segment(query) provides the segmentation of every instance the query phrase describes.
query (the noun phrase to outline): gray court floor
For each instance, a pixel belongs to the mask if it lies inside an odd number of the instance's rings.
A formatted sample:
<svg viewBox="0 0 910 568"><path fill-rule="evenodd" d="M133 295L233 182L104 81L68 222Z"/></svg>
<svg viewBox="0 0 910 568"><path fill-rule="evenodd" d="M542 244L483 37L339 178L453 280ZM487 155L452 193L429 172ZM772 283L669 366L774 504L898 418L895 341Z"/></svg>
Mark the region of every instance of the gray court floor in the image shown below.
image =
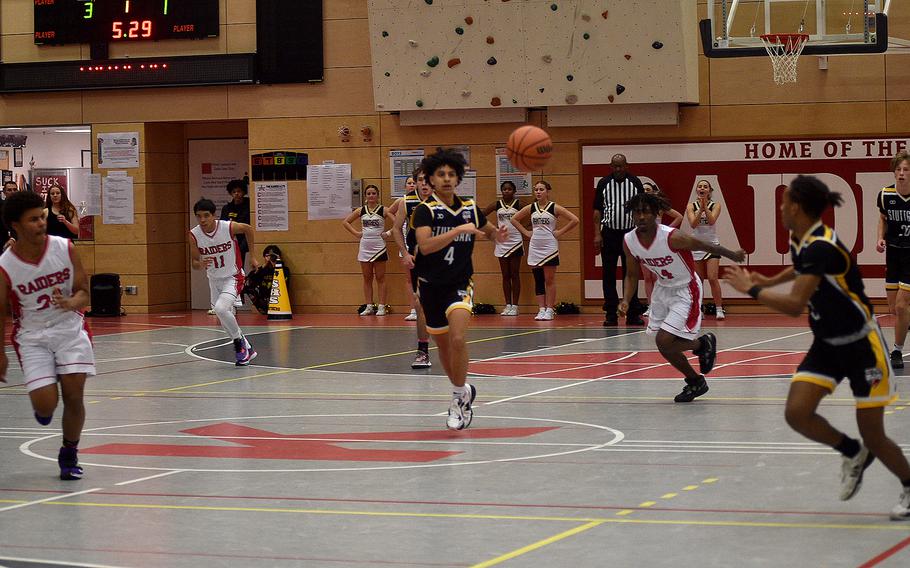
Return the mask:
<svg viewBox="0 0 910 568"><path fill-rule="evenodd" d="M492 566L527 567L690 566L910 566L910 524L889 522L887 514L901 493L899 483L877 462L868 470L863 490L849 503L837 500L841 458L791 432L782 419L789 375L811 338L807 329L770 319L759 325L732 317L716 331L723 351L708 394L688 406L671 402L683 384L654 352L653 340L639 329L603 329L594 318L560 318L554 323L500 327L493 325L471 329L472 382L479 388L474 423L466 432L447 432L443 422L451 392L436 357L430 371L411 371L413 328L369 328L353 317L339 327L308 325L306 316L285 327L245 327L260 355L251 368L235 368L225 336L215 327L158 324L96 335L99 372L87 385L88 416L80 453L86 476L76 483L57 480L60 414L48 428L35 423L14 357L8 385L0 393L0 566L196 567L201 566ZM856 435L850 390L844 384L821 410L836 425ZM910 445L910 406L890 408L886 424L897 442ZM907 391L906 379L898 378L898 389Z"/></svg>

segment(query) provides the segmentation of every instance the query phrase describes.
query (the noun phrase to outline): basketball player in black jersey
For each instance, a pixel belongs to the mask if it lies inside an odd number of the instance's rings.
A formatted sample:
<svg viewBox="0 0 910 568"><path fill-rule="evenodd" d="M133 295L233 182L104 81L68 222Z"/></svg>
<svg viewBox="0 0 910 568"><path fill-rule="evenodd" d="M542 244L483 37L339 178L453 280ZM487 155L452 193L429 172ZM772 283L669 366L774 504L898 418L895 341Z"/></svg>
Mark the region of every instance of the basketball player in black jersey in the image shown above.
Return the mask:
<svg viewBox="0 0 910 568"><path fill-rule="evenodd" d="M727 269L725 278L735 289L784 314L798 318L808 305L810 326L814 337L811 347L793 377L786 403L785 417L790 426L805 437L833 448L843 455L840 499L847 500L854 496L861 486L864 470L877 458L901 481L903 488L899 503L891 511L892 520L910 519L910 466L900 447L887 436L884 427L884 408L897 399L886 343L875 318L854 258L832 230L821 222L821 216L826 207L840 205L843 199L815 177L798 175L784 192L780 208L782 224L791 231L790 247L793 266L769 278L734 266ZM856 403L856 418L862 441L854 439L836 429L816 411L820 403L844 378L848 378ZM795 282L788 292L776 292L766 288L789 281Z"/></svg>
<svg viewBox="0 0 910 568"><path fill-rule="evenodd" d="M884 188L878 193L877 202L880 213L876 251L885 253L886 274L885 281L889 311L895 315L894 340L893 350L890 357L893 368L903 368L904 364L902 351L910 322L910 155L905 151L901 151L891 160L891 168L895 176L895 184Z"/></svg>
<svg viewBox="0 0 910 568"><path fill-rule="evenodd" d="M453 386L453 395L446 426L453 430L462 430L470 425L473 415L472 404L476 396L476 387L467 383L468 354L466 344L466 335L473 309L472 258L475 238L480 234L501 242L507 237L506 226L496 230L478 210L473 200L455 195L455 188L462 180L466 164L463 156L452 149L440 149L423 160L421 167L434 194L416 207L411 221L417 240L416 270L418 282L418 295L426 318L428 331L435 338L441 362Z"/></svg>
<svg viewBox="0 0 910 568"><path fill-rule="evenodd" d="M416 190L407 193L396 201L389 209L394 218L392 230L392 235L399 249L402 264L408 273L411 286L411 293L415 294L414 301L418 342L418 347L416 355L411 367L415 369L430 368L431 364L428 351L429 347L429 336L426 325L426 319L417 296L417 281L415 270L416 239L411 222L413 212L422 201L429 197L432 191L426 182L426 175L418 168L411 174L416 183ZM402 228L406 222L408 228L406 237L402 233Z"/></svg>

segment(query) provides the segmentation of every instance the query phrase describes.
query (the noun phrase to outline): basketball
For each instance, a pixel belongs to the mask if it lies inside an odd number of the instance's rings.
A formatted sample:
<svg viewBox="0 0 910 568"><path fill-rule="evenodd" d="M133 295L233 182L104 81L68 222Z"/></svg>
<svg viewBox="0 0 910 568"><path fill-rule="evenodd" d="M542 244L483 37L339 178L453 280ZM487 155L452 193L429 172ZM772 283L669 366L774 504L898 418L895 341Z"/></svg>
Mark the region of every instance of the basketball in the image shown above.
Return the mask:
<svg viewBox="0 0 910 568"><path fill-rule="evenodd" d="M509 137L506 146L506 150L508 158L514 167L525 172L541 170L546 164L552 155L552 142L550 136L541 128L531 125L525 125L514 130Z"/></svg>

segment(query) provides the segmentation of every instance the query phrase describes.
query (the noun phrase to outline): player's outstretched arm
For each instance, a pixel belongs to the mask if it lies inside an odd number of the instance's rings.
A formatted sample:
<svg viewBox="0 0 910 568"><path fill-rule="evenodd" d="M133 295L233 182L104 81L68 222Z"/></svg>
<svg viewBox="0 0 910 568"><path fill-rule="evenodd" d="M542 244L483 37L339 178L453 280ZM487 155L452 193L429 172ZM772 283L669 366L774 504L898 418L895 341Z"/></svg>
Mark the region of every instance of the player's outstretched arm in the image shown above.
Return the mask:
<svg viewBox="0 0 910 568"><path fill-rule="evenodd" d="M246 238L248 246L248 250L253 251L255 250L255 231L251 225L245 223L231 222L231 235L243 234ZM259 268L260 264L259 260L257 259L255 255L251 255L251 265L255 268Z"/></svg>
<svg viewBox="0 0 910 568"><path fill-rule="evenodd" d="M618 314L623 317L627 314L629 305L632 299L633 294L637 293L637 284L639 279L640 265L638 261L629 250L624 241L623 248L626 259L626 274L624 280L623 293L623 297L617 309Z"/></svg>
<svg viewBox="0 0 910 568"><path fill-rule="evenodd" d="M5 350L5 332L6 322L8 315L8 304L5 300L0 302L0 382L6 383L6 376L8 365L8 361ZM0 298L7 298L10 292L7 277L4 271L0 277Z"/></svg>
<svg viewBox="0 0 910 568"><path fill-rule="evenodd" d="M744 262L746 254L744 250L740 249L736 251L732 251L724 247L703 241L677 230L670 235L670 244L675 250L703 251L722 256L736 262Z"/></svg>
<svg viewBox="0 0 910 568"><path fill-rule="evenodd" d="M737 291L748 294L761 303L777 311L796 318L801 315L806 307L812 295L818 287L822 276L811 274L801 274L796 276L794 284L789 292L777 292L769 290L753 283L752 276L749 271L738 266L728 267L723 278Z"/></svg>

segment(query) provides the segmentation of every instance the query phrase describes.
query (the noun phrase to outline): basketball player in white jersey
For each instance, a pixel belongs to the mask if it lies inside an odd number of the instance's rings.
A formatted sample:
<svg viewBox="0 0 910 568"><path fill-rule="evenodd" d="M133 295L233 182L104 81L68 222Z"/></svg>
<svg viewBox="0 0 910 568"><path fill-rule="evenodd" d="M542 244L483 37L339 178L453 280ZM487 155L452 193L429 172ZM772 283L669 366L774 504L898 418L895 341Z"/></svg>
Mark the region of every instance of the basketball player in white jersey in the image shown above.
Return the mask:
<svg viewBox="0 0 910 568"><path fill-rule="evenodd" d="M191 262L194 269L201 270L205 268L209 282L212 305L221 324L233 341L237 366L246 366L258 355L242 333L232 308L243 287L244 279L241 254L235 235L243 234L246 238L250 250L255 250L253 228L248 224L220 220L215 217L215 204L210 200L202 198L194 206L194 212L199 224L189 232L193 242L191 249ZM251 260L253 268L259 268L259 261L254 256Z"/></svg>
<svg viewBox="0 0 910 568"><path fill-rule="evenodd" d="M657 222L660 211L669 209L669 202L657 194L640 193L632 197L624 207L635 223L635 229L624 236L624 249L627 260L627 271L624 296L619 308L620 315L625 315L638 281L640 265L651 271L658 277L652 296L652 307L647 329L648 334L656 334L656 346L664 358L684 375L686 384L681 393L675 397L675 402L689 402L709 391L705 376L713 368L716 357L716 338L711 332L699 337L701 318L702 283L696 272L692 251L703 251L739 262L745 259L744 250L732 251L719 245L702 241ZM696 373L684 354L688 350L698 356L700 372Z"/></svg>
<svg viewBox="0 0 910 568"><path fill-rule="evenodd" d="M62 446L58 455L61 480L74 480L82 478L83 471L78 462L77 449L85 419L83 395L86 376L95 374L95 362L91 340L82 312L90 300L86 274L71 242L67 239L46 234L46 206L38 193L20 192L9 197L4 203L3 215L6 226L15 230L18 239L0 257L0 298L5 298L0 304L0 382L5 382L8 363L4 344L8 297L14 321L11 339L22 368L25 382L37 421L44 426L50 424L61 392L64 406L62 422Z"/></svg>

